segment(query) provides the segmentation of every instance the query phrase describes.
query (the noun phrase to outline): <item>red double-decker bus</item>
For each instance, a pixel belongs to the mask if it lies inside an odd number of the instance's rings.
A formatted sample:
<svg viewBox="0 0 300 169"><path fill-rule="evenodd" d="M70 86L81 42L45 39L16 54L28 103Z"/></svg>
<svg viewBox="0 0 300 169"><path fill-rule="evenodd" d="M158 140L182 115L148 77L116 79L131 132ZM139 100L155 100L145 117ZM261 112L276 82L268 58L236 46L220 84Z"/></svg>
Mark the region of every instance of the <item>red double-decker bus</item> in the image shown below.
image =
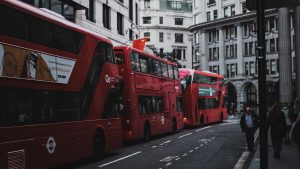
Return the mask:
<svg viewBox="0 0 300 169"><path fill-rule="evenodd" d="M118 102L114 99L118 89L117 75L118 71L113 52L112 44L109 40L105 39L62 18L57 17L39 9L15 0L1 0L0 5L0 18L1 22L0 31L0 161L0 169L13 168L49 168L89 156L101 157L105 151L121 146L122 140L121 120L113 107Z"/></svg>
<svg viewBox="0 0 300 169"><path fill-rule="evenodd" d="M143 138L147 141L152 136L170 132L183 128L183 120L181 104L181 95L180 82L178 79L178 68L175 64L162 59L155 56L133 48L123 46L119 47L114 47L117 62L119 66L119 72L122 79L121 84L123 93L124 109L122 113L123 136L124 140L134 140Z"/></svg>
<svg viewBox="0 0 300 169"><path fill-rule="evenodd" d="M179 69L180 78L181 80L181 84L183 95L184 119L185 125L190 126L202 126L206 124L215 122L222 121L227 118L227 110L225 106L225 100L226 88L223 84L223 76L210 72L194 70L190 69Z"/></svg>

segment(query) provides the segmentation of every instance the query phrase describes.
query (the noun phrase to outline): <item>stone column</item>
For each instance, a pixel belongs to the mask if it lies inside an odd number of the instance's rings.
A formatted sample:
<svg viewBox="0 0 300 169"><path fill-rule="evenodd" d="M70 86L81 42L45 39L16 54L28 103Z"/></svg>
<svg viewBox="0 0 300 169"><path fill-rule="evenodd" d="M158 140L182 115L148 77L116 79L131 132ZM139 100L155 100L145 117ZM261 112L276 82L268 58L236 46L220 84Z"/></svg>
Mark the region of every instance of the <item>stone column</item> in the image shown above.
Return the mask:
<svg viewBox="0 0 300 169"><path fill-rule="evenodd" d="M295 13L294 11L295 20L294 24L295 34L295 56L296 62L295 66L296 78L296 96L299 97L300 97L300 6L296 6L298 7L295 7Z"/></svg>
<svg viewBox="0 0 300 169"><path fill-rule="evenodd" d="M279 49L279 69L280 67L279 76L279 101L282 103L291 103L292 101L292 69L291 62L292 64L291 51L291 42L290 23L290 19L289 8L281 8L279 9L278 10L278 27Z"/></svg>
<svg viewBox="0 0 300 169"><path fill-rule="evenodd" d="M201 37L200 52L201 50L200 54L201 52L200 56L201 60L200 59L201 64L200 62L201 67L200 70L207 70L205 71L209 70L208 61L208 55L207 40L206 31L204 30L202 32L201 30L201 35L200 35Z"/></svg>
<svg viewBox="0 0 300 169"><path fill-rule="evenodd" d="M244 71L244 67L243 64L244 66L243 50L243 41L242 26L243 25L239 24L237 26L237 60L238 76L243 76Z"/></svg>
<svg viewBox="0 0 300 169"><path fill-rule="evenodd" d="M225 76L225 50L224 34L224 31L221 27L219 30L219 62L220 72L219 72L220 74Z"/></svg>

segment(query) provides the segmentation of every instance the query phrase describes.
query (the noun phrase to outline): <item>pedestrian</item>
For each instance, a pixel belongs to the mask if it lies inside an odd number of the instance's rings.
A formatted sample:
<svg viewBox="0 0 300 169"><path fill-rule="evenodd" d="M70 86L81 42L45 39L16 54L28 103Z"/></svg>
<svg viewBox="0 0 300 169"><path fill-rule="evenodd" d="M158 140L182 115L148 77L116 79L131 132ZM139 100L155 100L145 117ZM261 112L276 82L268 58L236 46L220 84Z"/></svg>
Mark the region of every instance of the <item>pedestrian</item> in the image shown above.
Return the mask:
<svg viewBox="0 0 300 169"><path fill-rule="evenodd" d="M296 98L294 102L293 109L294 110L290 112L289 116L292 120L292 122L296 122L294 121L296 120L298 115L300 112L300 99L298 98Z"/></svg>
<svg viewBox="0 0 300 169"><path fill-rule="evenodd" d="M281 106L280 102L275 102L272 107L272 109L269 115L268 119L271 131L271 136L272 144L274 152L274 157L276 158L280 158L280 155L282 143L282 138L285 137L286 127L286 123L285 116L282 110L281 111Z"/></svg>
<svg viewBox="0 0 300 169"><path fill-rule="evenodd" d="M258 125L258 116L251 110L250 106L245 106L245 113L242 115L240 120L240 124L242 131L246 133L246 138L248 147L248 151L253 151L254 149L254 138L255 130L257 129Z"/></svg>
<svg viewBox="0 0 300 169"><path fill-rule="evenodd" d="M282 107L281 111L284 113L287 127L286 126L285 139L285 143L286 145L290 144L289 133L292 126L292 120L289 115L291 114L289 113L293 110L291 110L289 105L286 105Z"/></svg>

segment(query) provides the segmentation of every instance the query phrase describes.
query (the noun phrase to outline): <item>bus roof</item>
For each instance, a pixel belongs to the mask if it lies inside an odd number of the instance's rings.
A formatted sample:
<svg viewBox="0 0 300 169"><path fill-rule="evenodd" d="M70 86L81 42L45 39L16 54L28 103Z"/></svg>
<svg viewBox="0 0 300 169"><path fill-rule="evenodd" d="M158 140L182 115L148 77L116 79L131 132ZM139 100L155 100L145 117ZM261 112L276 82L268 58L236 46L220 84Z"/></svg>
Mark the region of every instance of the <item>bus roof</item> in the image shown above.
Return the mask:
<svg viewBox="0 0 300 169"><path fill-rule="evenodd" d="M181 79L187 76L187 75L198 74L206 76L214 77L219 78L224 78L224 76L219 74L214 73L209 71L203 71L197 70L186 68L181 68L179 69L179 73L180 79Z"/></svg>
<svg viewBox="0 0 300 169"><path fill-rule="evenodd" d="M79 32L84 33L99 39L104 42L106 42L110 44L112 44L112 43L108 38L103 35L100 35L97 33L87 29L81 26L69 21L66 19L56 16L36 7L25 3L20 1L14 0L4 0L0 3L2 3L11 7L15 8L24 12L43 19L47 19L45 20L56 24L65 26L71 29Z"/></svg>
<svg viewBox="0 0 300 169"><path fill-rule="evenodd" d="M136 49L129 46L115 46L114 49L125 50L133 50L140 53L144 54L148 56L164 62L174 66L177 66L177 64L161 58L152 54L148 53L147 52Z"/></svg>

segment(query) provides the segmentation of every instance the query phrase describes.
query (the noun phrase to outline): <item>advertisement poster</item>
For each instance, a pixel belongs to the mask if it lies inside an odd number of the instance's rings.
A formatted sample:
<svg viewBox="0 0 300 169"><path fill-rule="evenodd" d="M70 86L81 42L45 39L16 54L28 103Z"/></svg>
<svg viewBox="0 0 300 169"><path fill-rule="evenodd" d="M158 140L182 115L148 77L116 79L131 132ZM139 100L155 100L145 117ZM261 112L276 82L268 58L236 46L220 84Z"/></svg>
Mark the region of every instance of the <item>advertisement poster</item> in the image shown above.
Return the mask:
<svg viewBox="0 0 300 169"><path fill-rule="evenodd" d="M38 52L7 45L0 44L0 77L19 78L29 79L43 81L53 82L57 83L68 84L68 82L72 73L73 69L75 65L75 60L68 59L50 55Z"/></svg>
<svg viewBox="0 0 300 169"><path fill-rule="evenodd" d="M215 96L216 94L216 89L217 88L213 87L199 86L198 88L199 96Z"/></svg>

